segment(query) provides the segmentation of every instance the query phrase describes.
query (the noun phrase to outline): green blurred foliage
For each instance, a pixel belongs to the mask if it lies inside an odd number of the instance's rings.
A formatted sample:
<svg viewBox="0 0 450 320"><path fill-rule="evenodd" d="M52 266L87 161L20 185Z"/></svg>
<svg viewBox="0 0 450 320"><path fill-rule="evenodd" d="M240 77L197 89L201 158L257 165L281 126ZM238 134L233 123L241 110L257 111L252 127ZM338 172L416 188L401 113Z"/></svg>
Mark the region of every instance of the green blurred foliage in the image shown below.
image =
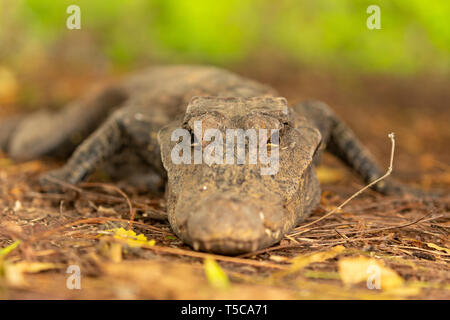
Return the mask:
<svg viewBox="0 0 450 320"><path fill-rule="evenodd" d="M87 33L92 36L99 50L113 65L130 67L138 61L145 60L171 62L210 63L225 65L237 63L251 63L256 56L281 57L293 63L361 72L382 72L407 74L417 72L448 72L450 68L450 0L317 0L313 1L305 0L138 0L0 0L0 58L6 61L28 47L47 49L60 38L69 38L80 32ZM82 31L66 29L66 7L71 4L80 5ZM366 26L367 15L366 10L372 3L381 7L381 30L369 30Z"/></svg>

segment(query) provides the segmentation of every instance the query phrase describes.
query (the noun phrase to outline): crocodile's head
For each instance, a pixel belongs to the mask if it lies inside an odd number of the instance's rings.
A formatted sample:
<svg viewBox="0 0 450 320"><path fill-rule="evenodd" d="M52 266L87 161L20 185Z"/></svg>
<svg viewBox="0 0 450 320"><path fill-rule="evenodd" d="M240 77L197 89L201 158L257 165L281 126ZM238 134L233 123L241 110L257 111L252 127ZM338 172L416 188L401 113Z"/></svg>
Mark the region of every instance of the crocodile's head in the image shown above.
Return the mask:
<svg viewBox="0 0 450 320"><path fill-rule="evenodd" d="M314 128L295 128L293 116L284 98L241 98L195 97L190 101L182 123L175 121L161 130L159 134L163 164L168 173L167 204L170 223L175 233L184 241L196 249L225 254L235 254L252 251L266 247L280 240L298 221L306 202L310 201L307 191L315 177L311 173L311 161L320 141L320 133ZM235 138L234 134L244 134L243 139ZM232 131L228 129L241 129L241 131ZM264 158L264 148L267 152Z"/></svg>

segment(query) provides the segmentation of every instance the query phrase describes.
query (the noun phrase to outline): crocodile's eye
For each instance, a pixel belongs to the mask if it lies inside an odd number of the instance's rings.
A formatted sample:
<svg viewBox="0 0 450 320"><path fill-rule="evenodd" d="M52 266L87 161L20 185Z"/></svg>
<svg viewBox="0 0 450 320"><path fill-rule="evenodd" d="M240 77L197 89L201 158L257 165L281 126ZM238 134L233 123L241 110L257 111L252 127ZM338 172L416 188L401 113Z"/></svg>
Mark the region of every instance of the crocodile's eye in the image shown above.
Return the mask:
<svg viewBox="0 0 450 320"><path fill-rule="evenodd" d="M246 120L246 125L247 129L254 129L258 131L259 139L259 144L265 144L270 147L278 147L280 139L280 132L284 125L277 119L269 115L258 113L259 114L254 114ZM260 131L261 129L266 130L265 135ZM277 133L275 136L274 129Z"/></svg>
<svg viewBox="0 0 450 320"><path fill-rule="evenodd" d="M223 121L223 117L217 114L206 113L202 115L191 118L188 122L188 126L190 131L192 135L192 144L194 145L200 141L203 141L202 138L205 134L205 131L209 129L217 129L223 131L224 127ZM202 136L197 136L199 134ZM204 142L201 143L204 144Z"/></svg>
<svg viewBox="0 0 450 320"><path fill-rule="evenodd" d="M223 126L223 120L224 122L223 116L220 115L215 113L208 113L193 117L188 121L188 126L190 130L194 130L196 125L198 126L201 124L203 131L209 129L221 129Z"/></svg>
<svg viewBox="0 0 450 320"><path fill-rule="evenodd" d="M275 147L279 147L280 143L280 138L279 131L275 133L269 133L269 135L267 139L267 146Z"/></svg>
<svg viewBox="0 0 450 320"><path fill-rule="evenodd" d="M281 129L282 125L279 120L271 116L262 114L254 114L246 120L246 126L249 130L250 128L254 129Z"/></svg>

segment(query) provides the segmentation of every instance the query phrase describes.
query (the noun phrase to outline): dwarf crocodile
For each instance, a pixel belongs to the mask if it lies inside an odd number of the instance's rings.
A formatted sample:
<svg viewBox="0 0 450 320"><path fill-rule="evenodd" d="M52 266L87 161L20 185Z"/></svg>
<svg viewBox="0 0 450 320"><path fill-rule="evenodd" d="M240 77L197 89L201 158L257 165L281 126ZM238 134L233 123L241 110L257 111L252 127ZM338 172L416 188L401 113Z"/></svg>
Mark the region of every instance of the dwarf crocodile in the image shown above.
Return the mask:
<svg viewBox="0 0 450 320"><path fill-rule="evenodd" d="M183 241L195 249L224 254L237 254L262 249L278 242L318 206L321 192L315 169L324 150L328 150L356 171L366 183L384 174L371 155L342 120L324 103L317 101L307 101L289 106L287 100L279 96L275 89L216 67L175 65L171 66L156 66L134 75L99 92L90 93L56 113L42 111L23 117L15 117L3 123L0 130L0 146L13 160L22 161L45 157L58 157L69 158L64 166L43 176L40 182L49 183L51 177L73 184L83 181L100 165L111 162L119 154L126 155L119 164L130 165L132 159L139 158L144 165L144 171L132 165L128 172L130 180L134 173L143 176L148 172L156 173L165 186L168 219L173 230ZM194 121L201 121L203 131L211 127L222 131L231 128L277 129L279 133L278 143L268 143L279 151L277 173L263 176L260 170L263 164L236 164L230 165L214 163L176 164L171 160L171 153L177 142L171 136L175 129L182 128L191 134L193 149L198 137L194 137ZM402 193L408 189L390 178L375 185L374 189L385 194Z"/></svg>

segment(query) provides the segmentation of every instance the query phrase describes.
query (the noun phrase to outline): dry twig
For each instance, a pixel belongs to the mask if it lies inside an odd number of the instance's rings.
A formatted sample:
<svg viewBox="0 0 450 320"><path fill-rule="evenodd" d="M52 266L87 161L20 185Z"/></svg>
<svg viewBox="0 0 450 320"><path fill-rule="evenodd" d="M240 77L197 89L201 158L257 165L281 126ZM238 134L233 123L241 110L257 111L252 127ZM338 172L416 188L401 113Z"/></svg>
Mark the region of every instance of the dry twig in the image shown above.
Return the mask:
<svg viewBox="0 0 450 320"><path fill-rule="evenodd" d="M320 218L312 222L305 225L300 226L298 229L302 229L310 226L316 223L325 219L333 214L338 211L339 211L348 203L353 199L369 188L381 181L390 175L393 169L393 163L395 147L395 138L394 133L391 133L387 136L391 139L392 145L391 150L390 163L386 173L384 175L373 181L358 191L348 198L342 203L337 207L332 210Z"/></svg>

